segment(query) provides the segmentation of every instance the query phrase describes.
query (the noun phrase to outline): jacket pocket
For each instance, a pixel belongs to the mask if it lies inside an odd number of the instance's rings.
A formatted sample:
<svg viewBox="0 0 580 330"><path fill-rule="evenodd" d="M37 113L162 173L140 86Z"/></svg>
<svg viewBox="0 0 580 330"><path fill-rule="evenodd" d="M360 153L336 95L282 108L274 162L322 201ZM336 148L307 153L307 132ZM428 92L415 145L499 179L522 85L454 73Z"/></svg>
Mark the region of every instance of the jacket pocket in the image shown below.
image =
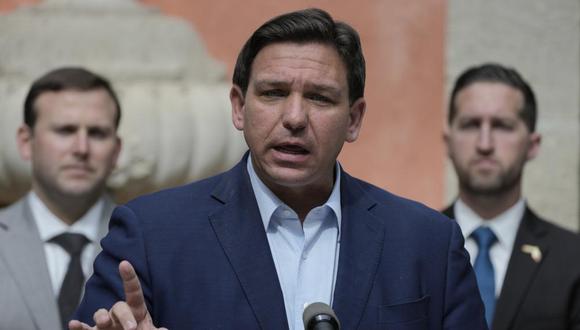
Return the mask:
<svg viewBox="0 0 580 330"><path fill-rule="evenodd" d="M429 311L430 296L425 296L416 300L399 302L395 304L385 305L379 306L379 323L384 324L410 323L428 318Z"/></svg>

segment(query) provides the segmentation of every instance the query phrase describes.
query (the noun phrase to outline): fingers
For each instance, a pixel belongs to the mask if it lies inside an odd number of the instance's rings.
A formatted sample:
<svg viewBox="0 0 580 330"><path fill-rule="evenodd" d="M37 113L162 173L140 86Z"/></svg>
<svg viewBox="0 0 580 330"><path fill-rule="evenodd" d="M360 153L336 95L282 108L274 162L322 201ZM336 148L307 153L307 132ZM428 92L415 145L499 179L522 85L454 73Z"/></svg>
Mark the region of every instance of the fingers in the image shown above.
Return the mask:
<svg viewBox="0 0 580 330"><path fill-rule="evenodd" d="M112 319L113 323L119 327L125 330L133 330L137 329L137 323L130 307L126 302L120 302L115 303L111 309L109 314Z"/></svg>
<svg viewBox="0 0 580 330"><path fill-rule="evenodd" d="M131 264L127 261L122 261L119 265L119 270L123 283L126 301L120 301L114 304L110 311L104 309L100 309L95 312L93 316L96 326L92 328L86 324L75 320L69 321L69 330L115 330L119 329L128 330L133 330L137 329L138 324L148 325L153 328L151 320L148 313L140 283L136 273Z"/></svg>
<svg viewBox="0 0 580 330"><path fill-rule="evenodd" d="M69 330L96 330L96 328L92 328L88 325L84 323L77 320L71 320L70 322L69 320L68 326Z"/></svg>
<svg viewBox="0 0 580 330"><path fill-rule="evenodd" d="M105 309L100 309L95 312L93 316L93 320L95 321L96 326L95 330L99 329L97 330L113 329L114 325L113 319L111 317L109 313L110 312Z"/></svg>
<svg viewBox="0 0 580 330"><path fill-rule="evenodd" d="M130 312L134 315L134 320L138 323L145 319L148 313L140 283L135 271L131 264L127 261L122 261L119 265L119 270L123 283L125 294L126 305L130 308ZM119 307L119 312L125 313L125 307ZM124 320L128 322L128 319Z"/></svg>
<svg viewBox="0 0 580 330"><path fill-rule="evenodd" d="M130 308L126 302L121 301L114 304L112 308L108 311L105 309L99 309L94 315L94 320L96 324L96 328L90 330L133 330L137 329L137 324ZM76 330L88 330L83 328L81 329L73 329Z"/></svg>

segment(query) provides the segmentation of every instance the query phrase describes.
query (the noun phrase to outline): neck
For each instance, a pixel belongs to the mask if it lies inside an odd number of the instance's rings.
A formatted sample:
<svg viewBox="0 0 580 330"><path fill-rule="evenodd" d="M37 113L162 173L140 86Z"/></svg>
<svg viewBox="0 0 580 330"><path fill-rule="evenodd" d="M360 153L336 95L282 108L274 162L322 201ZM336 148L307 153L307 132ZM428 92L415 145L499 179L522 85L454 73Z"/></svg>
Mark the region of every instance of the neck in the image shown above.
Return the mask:
<svg viewBox="0 0 580 330"><path fill-rule="evenodd" d="M34 191L40 199L53 214L66 224L70 226L77 222L82 216L86 214L91 207L97 202L99 195L90 197L84 196L64 196L55 194L51 195L45 194L37 190Z"/></svg>
<svg viewBox="0 0 580 330"><path fill-rule="evenodd" d="M478 193L467 191L464 189L460 189L459 198L480 217L485 220L491 219L503 213L517 203L521 197L521 187L517 186L510 190L501 192L487 193Z"/></svg>

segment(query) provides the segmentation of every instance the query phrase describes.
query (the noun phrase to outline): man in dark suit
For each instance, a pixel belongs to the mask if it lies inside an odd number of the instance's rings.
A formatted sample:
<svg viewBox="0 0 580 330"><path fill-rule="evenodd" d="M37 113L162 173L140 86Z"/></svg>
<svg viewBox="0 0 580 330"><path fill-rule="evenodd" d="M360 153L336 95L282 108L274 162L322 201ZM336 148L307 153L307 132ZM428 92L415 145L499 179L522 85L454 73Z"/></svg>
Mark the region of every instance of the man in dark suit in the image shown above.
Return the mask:
<svg viewBox="0 0 580 330"><path fill-rule="evenodd" d="M21 157L30 162L32 189L27 195L8 207L0 211L0 307L0 329L33 329L52 330L66 328L71 316L80 300L84 281L92 272L92 263L100 248L98 243L107 231L107 226L114 204L105 191L105 183L115 165L120 149L120 139L116 134L121 112L115 93L107 80L83 68L69 67L53 70L33 82L25 101L23 123L16 134Z"/></svg>
<svg viewBox="0 0 580 330"><path fill-rule="evenodd" d="M142 197L116 209L112 217L110 232L102 242L103 251L95 262L95 274L89 281L77 316L84 322L96 321L96 329L153 328L153 324L174 329L303 329L302 315L305 305L316 302L332 305L344 329L486 329L482 306L459 227L453 221L418 203L403 199L348 175L336 161L343 144L357 140L366 106L363 95L365 67L358 34L347 24L334 21L325 11L311 9L278 16L261 26L245 44L237 60L230 96L234 126L243 131L250 150L234 168L223 174L185 186ZM91 329L88 325L73 320L69 329Z"/></svg>
<svg viewBox="0 0 580 330"><path fill-rule="evenodd" d="M445 141L459 181L459 197L444 213L458 222L466 239L466 247L472 257L481 293L486 309L486 317L493 330L524 329L580 329L580 237L540 218L529 208L522 196L521 183L524 165L537 155L541 138L535 130L536 118L536 104L534 94L527 82L513 69L496 64L487 64L467 69L456 81L449 102L448 127L445 133Z"/></svg>

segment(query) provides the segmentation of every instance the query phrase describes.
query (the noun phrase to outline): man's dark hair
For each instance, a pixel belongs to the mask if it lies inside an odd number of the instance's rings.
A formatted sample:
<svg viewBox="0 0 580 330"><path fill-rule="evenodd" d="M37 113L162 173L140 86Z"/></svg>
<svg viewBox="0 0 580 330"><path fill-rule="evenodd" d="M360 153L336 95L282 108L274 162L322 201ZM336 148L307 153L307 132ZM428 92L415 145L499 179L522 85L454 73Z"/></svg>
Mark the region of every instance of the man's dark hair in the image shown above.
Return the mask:
<svg viewBox="0 0 580 330"><path fill-rule="evenodd" d="M115 120L115 127L117 128L119 124L121 115L121 108L116 94L108 80L101 76L80 67L63 67L51 71L34 81L26 97L24 104L24 122L28 127L33 128L37 118L37 110L34 108L36 99L42 94L46 92L57 92L69 90L84 91L90 91L100 89L104 89L110 96L114 102L117 110Z"/></svg>
<svg viewBox="0 0 580 330"><path fill-rule="evenodd" d="M336 21L326 12L320 9L312 8L280 15L270 20L257 29L245 43L238 56L233 76L233 83L242 89L244 96L248 87L252 64L259 51L269 44L284 42L306 43L315 42L331 46L336 49L347 70L347 77L349 92L349 100L351 104L364 95L365 73L365 62L358 34L352 27L345 23Z"/></svg>
<svg viewBox="0 0 580 330"><path fill-rule="evenodd" d="M448 117L448 123L451 124L456 115L457 110L455 104L457 94L463 89L477 82L495 82L504 84L514 88L522 93L524 98L524 105L520 112L520 116L524 121L530 132L534 132L536 127L537 109L535 96L533 91L530 86L515 69L507 67L494 63L488 63L482 65L469 68L460 75L453 88L449 102Z"/></svg>

